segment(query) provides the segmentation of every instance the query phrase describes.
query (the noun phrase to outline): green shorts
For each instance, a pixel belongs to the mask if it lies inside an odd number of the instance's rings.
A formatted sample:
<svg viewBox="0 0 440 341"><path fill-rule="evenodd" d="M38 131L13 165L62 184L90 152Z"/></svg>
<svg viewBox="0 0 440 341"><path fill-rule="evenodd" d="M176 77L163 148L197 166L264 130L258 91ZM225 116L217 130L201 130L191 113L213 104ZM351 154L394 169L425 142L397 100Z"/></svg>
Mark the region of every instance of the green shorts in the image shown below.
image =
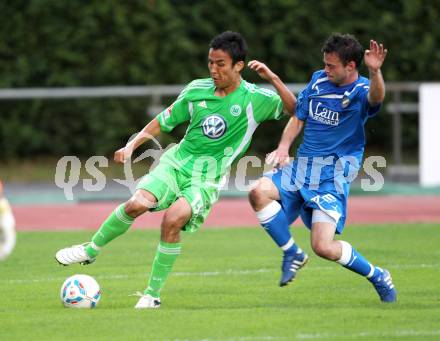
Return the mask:
<svg viewBox="0 0 440 341"><path fill-rule="evenodd" d="M156 198L158 202L156 206L150 211L160 211L169 208L177 199L182 197L186 199L192 208L192 216L183 229L188 232L196 232L205 220L211 209L212 205L218 200L219 192L219 186L213 183L200 181L196 181L190 176L184 174L168 164L160 162L156 168L141 179L137 186L137 189L143 189L153 194Z"/></svg>

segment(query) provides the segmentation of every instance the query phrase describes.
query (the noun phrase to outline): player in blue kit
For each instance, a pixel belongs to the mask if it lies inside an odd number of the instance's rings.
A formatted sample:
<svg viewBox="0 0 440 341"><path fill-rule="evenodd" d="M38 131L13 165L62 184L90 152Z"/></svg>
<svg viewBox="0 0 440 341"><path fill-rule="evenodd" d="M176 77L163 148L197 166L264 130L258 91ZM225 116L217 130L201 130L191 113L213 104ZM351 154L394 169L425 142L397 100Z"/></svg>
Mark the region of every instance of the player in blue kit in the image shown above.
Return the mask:
<svg viewBox="0 0 440 341"><path fill-rule="evenodd" d="M306 88L299 94L295 114L289 121L282 135L278 148L267 156L267 162L278 168L258 181L255 187L249 192L249 200L261 224L283 252L282 271L280 286L284 286L294 279L299 269L304 266L308 259L306 254L295 242L290 233L289 226L299 215L311 232L311 245L314 252L319 256L339 263L345 267L365 277L372 283L383 302L395 302L397 298L395 289L389 272L371 264L354 248L348 242L334 239L335 235L342 233L346 218L346 207L350 183L361 166L365 142L364 126L367 120L378 112L385 96L385 86L381 70L387 51L382 45L371 39L369 50L364 51L361 45L352 35L335 33L328 38L322 49L324 56L324 70L315 72ZM304 139L297 152L297 158L289 165L289 148L304 126ZM369 71L369 79L360 76L358 69L363 59Z"/></svg>

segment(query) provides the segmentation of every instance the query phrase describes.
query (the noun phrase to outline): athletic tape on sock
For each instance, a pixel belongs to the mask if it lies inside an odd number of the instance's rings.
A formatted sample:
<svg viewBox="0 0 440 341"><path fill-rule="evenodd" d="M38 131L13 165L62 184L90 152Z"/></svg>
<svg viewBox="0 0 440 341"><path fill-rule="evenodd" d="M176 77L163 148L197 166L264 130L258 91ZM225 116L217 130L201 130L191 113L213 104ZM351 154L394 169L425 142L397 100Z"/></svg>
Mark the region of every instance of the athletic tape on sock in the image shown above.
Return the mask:
<svg viewBox="0 0 440 341"><path fill-rule="evenodd" d="M263 224L271 221L274 217L281 209L281 205L276 201L273 201L261 210L257 212L256 213L257 218L261 224Z"/></svg>
<svg viewBox="0 0 440 341"><path fill-rule="evenodd" d="M342 249L342 253L341 258L336 261L342 265L347 265L350 261L352 254L352 247L348 242L344 241L339 241L340 244L341 242Z"/></svg>

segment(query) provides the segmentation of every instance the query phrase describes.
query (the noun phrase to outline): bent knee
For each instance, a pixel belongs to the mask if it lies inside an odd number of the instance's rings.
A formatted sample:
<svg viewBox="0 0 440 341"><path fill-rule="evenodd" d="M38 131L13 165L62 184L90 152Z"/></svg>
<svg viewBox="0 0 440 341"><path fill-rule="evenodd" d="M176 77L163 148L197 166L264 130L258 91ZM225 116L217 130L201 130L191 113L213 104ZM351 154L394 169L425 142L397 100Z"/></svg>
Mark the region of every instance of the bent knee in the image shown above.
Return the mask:
<svg viewBox="0 0 440 341"><path fill-rule="evenodd" d="M260 202L263 196L261 189L257 186L251 189L248 194L249 201L252 203L256 203Z"/></svg>
<svg viewBox="0 0 440 341"><path fill-rule="evenodd" d="M133 197L127 201L124 208L127 215L131 216L131 217L135 218L149 210L148 209L148 207L143 204L144 203L138 201Z"/></svg>
<svg viewBox="0 0 440 341"><path fill-rule="evenodd" d="M125 212L131 217L135 218L144 213L148 211L156 205L156 200L152 194L144 192L137 191L125 204Z"/></svg>
<svg viewBox="0 0 440 341"><path fill-rule="evenodd" d="M180 241L180 232L183 228L189 219L188 217L182 215L178 215L166 214L169 212L166 212L161 225L161 239L166 242L172 243Z"/></svg>
<svg viewBox="0 0 440 341"><path fill-rule="evenodd" d="M248 195L249 201L253 208L258 211L263 208L273 200L278 200L278 196L276 188L270 179L265 178L261 178L257 180L252 189L250 190Z"/></svg>
<svg viewBox="0 0 440 341"><path fill-rule="evenodd" d="M191 218L191 214L184 213L178 214L171 214L170 211L167 211L164 216L162 223L162 227L166 229L167 230L173 230L180 231L185 225L189 220Z"/></svg>
<svg viewBox="0 0 440 341"><path fill-rule="evenodd" d="M316 242L312 244L312 248L316 255L323 258L330 260L334 260L334 251L331 244L330 243Z"/></svg>

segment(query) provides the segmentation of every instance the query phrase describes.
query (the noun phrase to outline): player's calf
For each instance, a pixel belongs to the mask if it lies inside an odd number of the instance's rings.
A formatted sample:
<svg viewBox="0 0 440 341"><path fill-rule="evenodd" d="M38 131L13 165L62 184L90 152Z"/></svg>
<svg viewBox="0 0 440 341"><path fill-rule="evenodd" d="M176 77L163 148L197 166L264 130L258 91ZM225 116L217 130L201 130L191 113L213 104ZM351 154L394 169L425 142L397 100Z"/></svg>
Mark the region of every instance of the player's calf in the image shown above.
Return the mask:
<svg viewBox="0 0 440 341"><path fill-rule="evenodd" d="M395 302L397 299L397 292L392 281L389 271L385 270L373 265L369 262L355 249L348 243L344 241L340 241L342 248L342 255L338 262L346 268L367 278L374 286L382 302Z"/></svg>
<svg viewBox="0 0 440 341"><path fill-rule="evenodd" d="M75 245L71 247L62 249L57 252L55 257L58 262L63 265L69 265L77 263L84 264L88 264L93 262L99 253L102 247L103 247L113 240L127 231L135 220L125 212L125 204L121 204L113 211L103 223L98 231L94 235L91 242L80 245Z"/></svg>
<svg viewBox="0 0 440 341"><path fill-rule="evenodd" d="M273 200L262 209L256 212L257 218L264 229L283 252L283 259L281 268L282 273L279 285L284 286L286 285L294 279L298 270L306 264L308 257L297 245L291 235L289 228L289 224L285 213L280 204L277 201Z"/></svg>

